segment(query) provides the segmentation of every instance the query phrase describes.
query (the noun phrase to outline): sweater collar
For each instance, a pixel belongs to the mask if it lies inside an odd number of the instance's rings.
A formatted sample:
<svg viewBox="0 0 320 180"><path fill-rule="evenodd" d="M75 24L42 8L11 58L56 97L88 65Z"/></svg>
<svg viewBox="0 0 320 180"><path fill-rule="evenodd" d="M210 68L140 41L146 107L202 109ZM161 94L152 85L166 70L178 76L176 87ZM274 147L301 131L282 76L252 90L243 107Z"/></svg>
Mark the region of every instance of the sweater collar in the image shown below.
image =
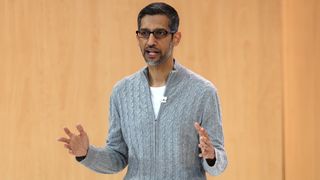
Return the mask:
<svg viewBox="0 0 320 180"><path fill-rule="evenodd" d="M173 68L171 72L173 72L177 70L177 66L179 66L176 60L174 58L173 61ZM142 68L142 72L146 75L148 75L148 66L146 66Z"/></svg>
<svg viewBox="0 0 320 180"><path fill-rule="evenodd" d="M182 72L182 66L174 59L173 58L174 63L173 61L173 68L171 72L170 72L168 77L167 84L169 81L178 82L179 82L180 75ZM149 79L148 76L148 66L144 66L146 67L142 68L141 72L147 80Z"/></svg>

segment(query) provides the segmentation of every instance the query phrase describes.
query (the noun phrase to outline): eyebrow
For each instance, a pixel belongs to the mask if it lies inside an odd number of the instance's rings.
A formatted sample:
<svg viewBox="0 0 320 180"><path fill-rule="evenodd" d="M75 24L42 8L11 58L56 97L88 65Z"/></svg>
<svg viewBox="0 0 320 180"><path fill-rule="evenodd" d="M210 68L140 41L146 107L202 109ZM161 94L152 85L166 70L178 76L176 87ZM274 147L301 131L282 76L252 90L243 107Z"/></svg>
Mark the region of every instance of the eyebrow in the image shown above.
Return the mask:
<svg viewBox="0 0 320 180"><path fill-rule="evenodd" d="M157 28L153 30L154 31L158 30L162 30L169 31L167 29L163 28ZM141 28L140 30L148 31L153 31L151 30L147 28Z"/></svg>

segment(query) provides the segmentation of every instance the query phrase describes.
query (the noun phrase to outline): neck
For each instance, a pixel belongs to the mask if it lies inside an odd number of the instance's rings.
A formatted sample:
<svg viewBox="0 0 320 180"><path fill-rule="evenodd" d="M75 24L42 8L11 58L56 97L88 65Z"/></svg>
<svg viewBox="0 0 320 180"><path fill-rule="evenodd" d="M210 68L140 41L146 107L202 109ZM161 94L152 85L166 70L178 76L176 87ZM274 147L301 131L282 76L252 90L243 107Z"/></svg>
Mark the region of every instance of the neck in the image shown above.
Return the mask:
<svg viewBox="0 0 320 180"><path fill-rule="evenodd" d="M165 63L157 65L158 66L148 66L149 74L149 82L150 86L155 87L160 87L165 85L169 74L172 71L173 67L173 58L169 58Z"/></svg>

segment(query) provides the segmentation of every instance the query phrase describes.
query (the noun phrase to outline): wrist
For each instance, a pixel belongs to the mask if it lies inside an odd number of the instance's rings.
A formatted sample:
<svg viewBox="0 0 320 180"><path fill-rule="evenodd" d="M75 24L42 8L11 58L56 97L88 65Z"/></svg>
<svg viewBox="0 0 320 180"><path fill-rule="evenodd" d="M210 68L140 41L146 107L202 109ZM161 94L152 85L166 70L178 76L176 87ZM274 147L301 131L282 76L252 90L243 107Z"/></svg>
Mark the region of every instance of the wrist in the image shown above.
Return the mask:
<svg viewBox="0 0 320 180"><path fill-rule="evenodd" d="M208 165L210 166L214 166L216 161L216 160L215 156L213 159L205 159Z"/></svg>
<svg viewBox="0 0 320 180"><path fill-rule="evenodd" d="M85 156L77 156L75 157L78 162L80 162L86 158L86 154Z"/></svg>

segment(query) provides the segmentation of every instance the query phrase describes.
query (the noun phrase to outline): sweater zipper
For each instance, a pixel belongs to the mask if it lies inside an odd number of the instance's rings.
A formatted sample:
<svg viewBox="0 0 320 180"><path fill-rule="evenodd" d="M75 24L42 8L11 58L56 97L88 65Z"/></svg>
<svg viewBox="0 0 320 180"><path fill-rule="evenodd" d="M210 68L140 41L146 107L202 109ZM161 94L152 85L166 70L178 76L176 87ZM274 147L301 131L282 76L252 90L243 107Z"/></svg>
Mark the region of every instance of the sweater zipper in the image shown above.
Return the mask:
<svg viewBox="0 0 320 180"><path fill-rule="evenodd" d="M155 117L153 105L152 103L151 92L149 84L148 78L146 78L148 84L149 94L149 101L151 105L152 112L154 119L153 124L154 122L154 156L153 161L155 165L152 167L154 167L153 170L155 179L157 179L157 170L156 165L158 164L157 161L158 152L157 152L159 148L157 148L158 146L158 141L157 143L158 135L158 129L159 125L158 124L159 118L163 108L162 106L163 106L161 102L157 118ZM172 72L170 72L168 76L167 84L165 89L164 96L165 97L166 97L168 86L169 88L171 78L172 76Z"/></svg>
<svg viewBox="0 0 320 180"><path fill-rule="evenodd" d="M161 102L159 110L158 115L159 116L155 117L154 126L154 155L155 153L154 160L156 166L158 164L157 160L159 153L159 142L157 141L159 138L159 118L163 109L163 102ZM166 97L170 83L170 80L172 76L172 72L170 72L168 76L168 78L164 94L163 96ZM157 179L158 178L157 171L158 168L155 167L154 169L155 179ZM152 102L151 95L150 97L151 102ZM151 94L151 92L149 93ZM152 107L153 109L153 106Z"/></svg>
<svg viewBox="0 0 320 180"><path fill-rule="evenodd" d="M153 173L151 174L154 174L154 178L151 179L156 179L157 177L157 168L155 167L157 163L156 160L157 160L156 157L156 144L157 146L156 139L156 130L157 124L156 126L157 120L157 118L154 113L153 103L152 102L151 91L148 78L146 77L147 84L148 84L147 86L149 94L149 107L151 104L151 112L149 113L152 113L153 121L153 136L152 134L154 141L154 145L153 154L154 152L153 161L154 165L153 165L151 170ZM161 104L160 107L161 109ZM158 114L159 116L159 113Z"/></svg>
<svg viewBox="0 0 320 180"><path fill-rule="evenodd" d="M164 96L165 98L167 94L167 88L168 90L170 80L172 75L172 72L170 72L168 78L166 86L164 93L163 97ZM163 107L161 106L163 106L163 102L161 102L159 110L158 115L159 116L155 117L155 121L158 121L158 117L159 117L161 112L162 112ZM151 92L150 93L151 95Z"/></svg>

